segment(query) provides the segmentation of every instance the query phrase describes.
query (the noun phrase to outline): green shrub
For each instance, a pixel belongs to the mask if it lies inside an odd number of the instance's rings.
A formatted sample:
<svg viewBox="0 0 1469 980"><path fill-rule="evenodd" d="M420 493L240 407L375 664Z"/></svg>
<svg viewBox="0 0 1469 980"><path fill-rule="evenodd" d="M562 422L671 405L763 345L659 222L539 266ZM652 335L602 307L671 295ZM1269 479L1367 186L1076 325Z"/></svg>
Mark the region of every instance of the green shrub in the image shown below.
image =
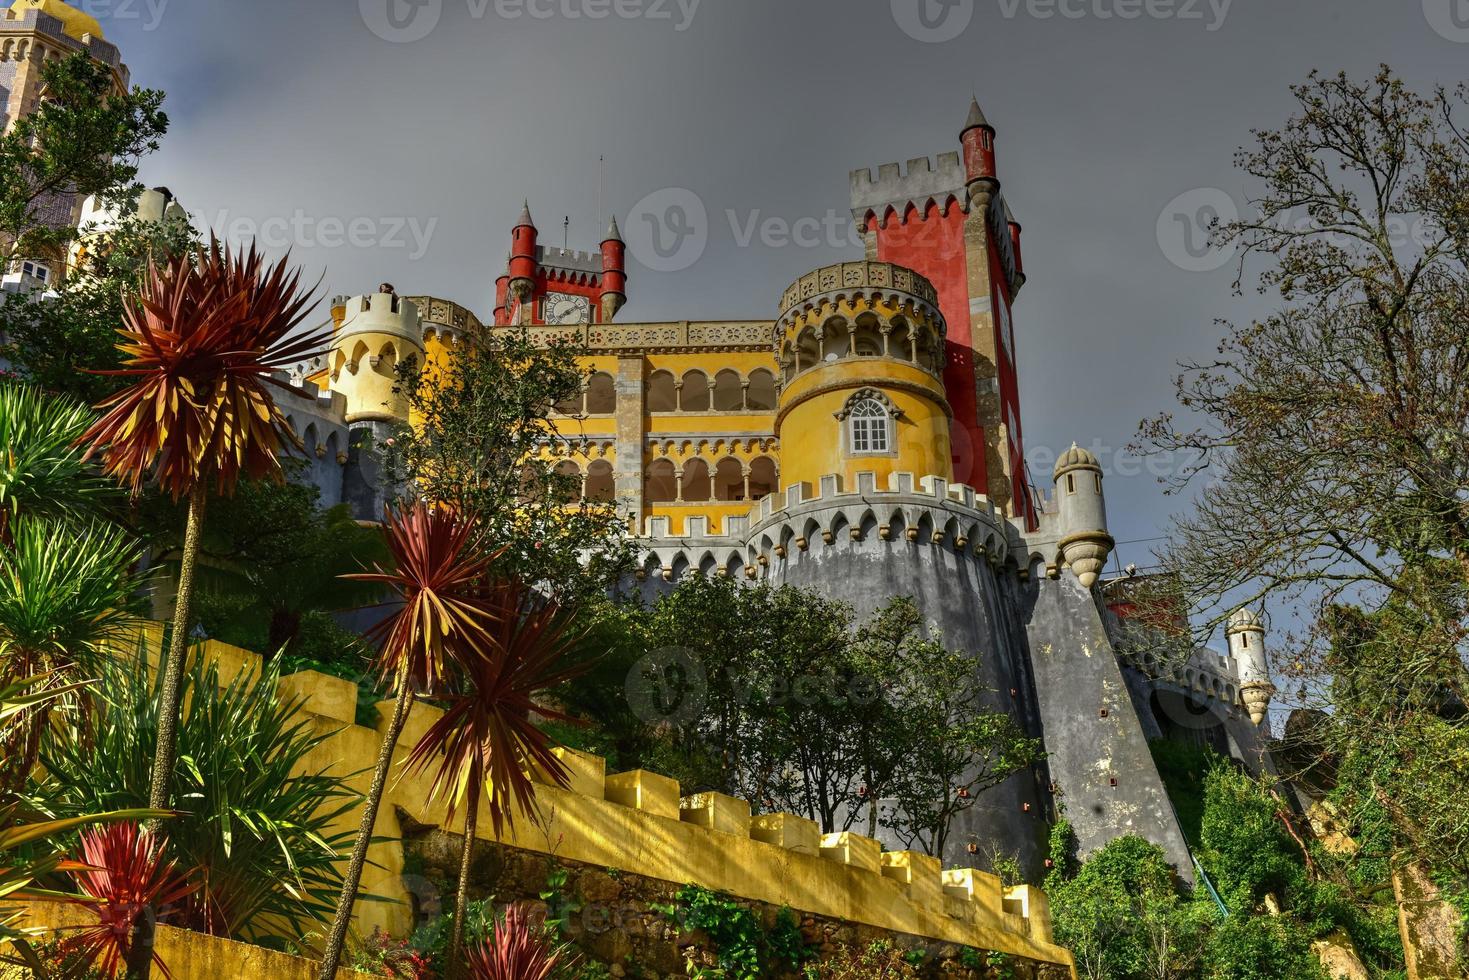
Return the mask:
<svg viewBox="0 0 1469 980"><path fill-rule="evenodd" d="M257 680L241 675L222 686L217 666L198 656L184 674L178 734L178 761L170 794L179 813L165 827L170 854L199 887L181 916L182 924L203 931L275 946L303 935L317 918L331 913L341 884L336 860L353 835L331 830L337 817L356 805L358 797L341 778L303 770L302 762L324 738L298 712L302 700L281 697L276 690L277 671L267 667ZM147 805L158 720L159 691L139 658L106 669L96 710L52 731L42 750L42 765L49 776L35 789L39 803L58 817Z"/></svg>

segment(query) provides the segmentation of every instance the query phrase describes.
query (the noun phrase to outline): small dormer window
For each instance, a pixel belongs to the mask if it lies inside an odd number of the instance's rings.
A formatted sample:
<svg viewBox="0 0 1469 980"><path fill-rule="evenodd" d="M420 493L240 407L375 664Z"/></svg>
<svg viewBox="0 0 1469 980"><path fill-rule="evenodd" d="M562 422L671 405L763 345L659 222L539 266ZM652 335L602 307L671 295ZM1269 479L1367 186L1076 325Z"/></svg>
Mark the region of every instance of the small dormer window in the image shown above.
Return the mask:
<svg viewBox="0 0 1469 980"><path fill-rule="evenodd" d="M889 415L885 406L874 398L863 398L851 407L850 419L852 452L857 453L886 453L890 450Z"/></svg>
<svg viewBox="0 0 1469 980"><path fill-rule="evenodd" d="M22 263L22 273L27 276L34 278L44 283L49 281L50 274L50 270L48 266L38 263L30 261L26 261Z"/></svg>

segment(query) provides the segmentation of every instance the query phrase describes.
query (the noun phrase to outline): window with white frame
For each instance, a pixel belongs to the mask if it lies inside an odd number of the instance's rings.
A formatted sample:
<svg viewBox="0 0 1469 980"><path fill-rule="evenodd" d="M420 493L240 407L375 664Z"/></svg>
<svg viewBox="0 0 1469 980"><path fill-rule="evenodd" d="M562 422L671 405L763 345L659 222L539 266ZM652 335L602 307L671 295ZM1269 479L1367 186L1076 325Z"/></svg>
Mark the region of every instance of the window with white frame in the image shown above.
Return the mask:
<svg viewBox="0 0 1469 980"><path fill-rule="evenodd" d="M855 453L886 453L890 451L890 417L886 407L875 398L864 398L851 405L849 416L851 450Z"/></svg>

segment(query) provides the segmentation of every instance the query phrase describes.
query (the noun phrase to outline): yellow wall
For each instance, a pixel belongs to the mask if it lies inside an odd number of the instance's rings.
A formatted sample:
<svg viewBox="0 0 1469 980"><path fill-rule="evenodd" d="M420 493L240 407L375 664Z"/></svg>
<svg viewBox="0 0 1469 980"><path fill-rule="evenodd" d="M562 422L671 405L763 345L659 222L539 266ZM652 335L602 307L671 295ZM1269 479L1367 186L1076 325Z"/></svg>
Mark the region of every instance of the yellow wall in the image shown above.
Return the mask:
<svg viewBox="0 0 1469 980"><path fill-rule="evenodd" d="M949 426L941 385L932 375L909 363L873 358L839 360L799 374L783 393L777 427L781 448L783 486L806 482L816 485L824 474L840 473L848 485L855 485L857 471L876 472L879 485L885 485L888 474L903 472L952 478ZM903 413L894 426L896 446L890 455L851 453L844 437L845 424L836 418L854 393L866 387L878 389Z"/></svg>
<svg viewBox="0 0 1469 980"><path fill-rule="evenodd" d="M908 852L882 853L877 841L854 834L819 835L815 823L787 814L751 815L748 803L714 793L683 798L677 781L644 771L607 775L602 758L560 749L573 777L568 788L538 785L536 803L541 825L521 819L498 840L506 845L678 884L692 883L740 897L935 940L967 945L1072 966L1071 954L1053 943L1045 897L1034 887L1003 889L995 876L972 870L942 871L936 859ZM429 800L430 775L407 773L403 763L415 743L442 711L421 702L414 705L396 748L393 775L380 808L363 891L389 900L357 903L356 928L365 935L376 925L400 936L412 925L403 879L404 859L400 813L418 825L462 832L462 816L449 824L443 802ZM303 761L303 771L333 771L365 793L393 708L383 702L376 731L354 724L358 689L352 682L307 671L281 678L281 690L304 697L303 716L323 740ZM208 654L221 660L223 672L258 669L258 656L213 642ZM477 835L494 841L489 815L481 810ZM338 819L340 828L355 830L361 816L350 811ZM226 970L216 974L252 980L259 972ZM156 627L146 633L157 644Z"/></svg>

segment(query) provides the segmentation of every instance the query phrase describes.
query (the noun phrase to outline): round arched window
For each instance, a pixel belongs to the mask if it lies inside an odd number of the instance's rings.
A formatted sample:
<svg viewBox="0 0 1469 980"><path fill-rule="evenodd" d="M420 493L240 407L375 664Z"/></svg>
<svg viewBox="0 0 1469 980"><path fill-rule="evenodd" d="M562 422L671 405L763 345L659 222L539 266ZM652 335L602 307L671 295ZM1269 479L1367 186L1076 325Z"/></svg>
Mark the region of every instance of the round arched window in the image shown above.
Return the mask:
<svg viewBox="0 0 1469 980"><path fill-rule="evenodd" d="M873 398L863 398L853 404L849 411L850 443L853 453L885 453L890 451L889 413L885 405Z"/></svg>

